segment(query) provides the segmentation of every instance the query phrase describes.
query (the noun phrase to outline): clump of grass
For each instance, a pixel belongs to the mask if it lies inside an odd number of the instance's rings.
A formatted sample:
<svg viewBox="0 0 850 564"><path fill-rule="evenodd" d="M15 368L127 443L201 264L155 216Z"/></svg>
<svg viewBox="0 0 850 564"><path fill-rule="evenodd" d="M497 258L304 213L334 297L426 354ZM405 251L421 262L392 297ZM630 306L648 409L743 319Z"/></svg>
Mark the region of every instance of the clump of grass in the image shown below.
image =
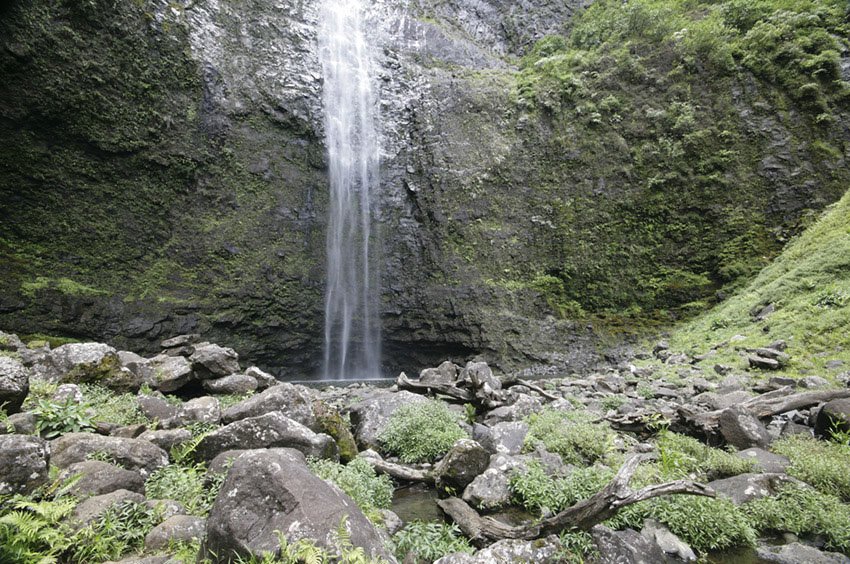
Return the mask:
<svg viewBox="0 0 850 564"><path fill-rule="evenodd" d="M787 470L788 474L810 484L821 492L839 497L850 502L850 446L835 442L823 441L800 435L793 435L781 439L772 444L772 451L790 458L791 464Z"/></svg>
<svg viewBox="0 0 850 564"><path fill-rule="evenodd" d="M792 485L782 489L774 496L762 498L745 504L743 508L753 527L761 532L789 532L799 535L819 535L824 538L827 548L840 551L846 554L850 553L850 506L841 502L837 497L804 487Z"/></svg>
<svg viewBox="0 0 850 564"><path fill-rule="evenodd" d="M445 454L456 441L468 435L458 426L459 417L448 409L445 403L435 400L429 400L425 402L402 406L393 413L384 432L380 435L379 440L386 452L399 456L401 461L407 463L430 462Z"/></svg>
<svg viewBox="0 0 850 564"><path fill-rule="evenodd" d="M208 514L217 495L226 474L217 474L212 476L212 481L206 480L207 470L203 463L192 465L184 465L172 464L158 469L151 474L146 481L145 486L146 496L152 499L167 499L176 501L182 504L190 514L204 517Z"/></svg>
<svg viewBox="0 0 850 564"><path fill-rule="evenodd" d="M391 506L394 487L390 478L385 475L378 475L370 464L361 458L356 458L346 465L323 459L309 459L308 463L312 471L319 477L336 485L352 498L361 510L373 521L381 521L380 509L387 509Z"/></svg>
<svg viewBox="0 0 850 564"><path fill-rule="evenodd" d="M697 439L665 430L660 433L657 438L657 445L659 452L659 465L663 476L668 479L680 478L690 474L697 474L701 479L712 480L740 474L752 471L755 462L741 458L731 453L705 445Z"/></svg>
<svg viewBox="0 0 850 564"><path fill-rule="evenodd" d="M559 454L565 463L572 464L592 463L602 457L610 450L614 434L606 424L593 422L593 416L585 412L569 412L548 409L528 417L529 431L524 442L524 450L528 452L534 450L538 445L542 445L550 452Z"/></svg>
<svg viewBox="0 0 850 564"><path fill-rule="evenodd" d="M127 393L118 394L102 386L94 384L81 384L80 388L87 408L91 410L93 421L114 423L118 425L149 424L150 422L140 409L135 395Z"/></svg>
<svg viewBox="0 0 850 564"><path fill-rule="evenodd" d="M448 554L462 552L471 554L474 550L466 538L462 536L456 525L449 525L441 523L429 523L414 521L407 524L404 529L395 534L392 539L395 547L395 553L399 559L408 562L411 557L413 562L422 563L432 562Z"/></svg>
<svg viewBox="0 0 850 564"><path fill-rule="evenodd" d="M525 471L513 473L509 479L509 485L514 501L526 509L541 514L551 512L556 513L573 505L577 502L588 498L598 491L613 477L614 473L610 468L597 466L576 469L565 477L555 478L548 475L539 461L530 461Z"/></svg>

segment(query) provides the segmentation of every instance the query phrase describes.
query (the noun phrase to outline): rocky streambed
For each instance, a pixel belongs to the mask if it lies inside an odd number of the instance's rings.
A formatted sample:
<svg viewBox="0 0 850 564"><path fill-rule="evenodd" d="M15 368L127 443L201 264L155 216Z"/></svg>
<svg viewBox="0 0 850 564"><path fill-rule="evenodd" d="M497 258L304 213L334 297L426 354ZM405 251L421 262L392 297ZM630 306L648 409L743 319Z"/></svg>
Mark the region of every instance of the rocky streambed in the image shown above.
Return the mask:
<svg viewBox="0 0 850 564"><path fill-rule="evenodd" d="M278 381L256 367L243 367L234 351L188 334L163 341L161 353L149 359L99 343L69 343L57 347L0 332L0 402L4 407L0 446L0 562L32 562L47 556L66 562L297 562L316 558L394 562L674 562L708 558L716 562L850 562L850 392L845 375L834 380L771 376L786 359L781 341L741 354L742 363L705 372L693 365L694 357L672 351L664 344L601 372L529 381L520 374L495 374L484 362L444 363L412 378L402 373L390 388L361 384L317 388Z"/></svg>

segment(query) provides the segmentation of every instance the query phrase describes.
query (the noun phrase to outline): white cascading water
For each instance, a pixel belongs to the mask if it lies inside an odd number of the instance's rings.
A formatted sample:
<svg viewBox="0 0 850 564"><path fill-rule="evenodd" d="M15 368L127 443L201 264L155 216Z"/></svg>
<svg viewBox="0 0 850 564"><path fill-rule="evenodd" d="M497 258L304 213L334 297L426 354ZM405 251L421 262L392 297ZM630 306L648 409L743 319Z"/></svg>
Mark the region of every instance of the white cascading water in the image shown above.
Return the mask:
<svg viewBox="0 0 850 564"><path fill-rule="evenodd" d="M324 81L323 105L330 178L330 213L327 236L327 276L323 375L324 379L371 378L380 376L380 329L378 312L379 290L370 247L375 236L372 217L378 182L380 147L377 129L378 103L372 78L371 50L363 31L361 2L357 0L323 0L319 33L319 49Z"/></svg>

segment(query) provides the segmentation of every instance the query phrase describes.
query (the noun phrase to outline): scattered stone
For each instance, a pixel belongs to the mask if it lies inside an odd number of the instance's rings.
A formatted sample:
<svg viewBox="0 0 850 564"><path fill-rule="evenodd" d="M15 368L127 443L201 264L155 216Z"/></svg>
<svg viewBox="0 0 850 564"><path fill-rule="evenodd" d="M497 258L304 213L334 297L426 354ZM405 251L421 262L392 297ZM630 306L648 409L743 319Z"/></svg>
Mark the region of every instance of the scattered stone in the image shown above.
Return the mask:
<svg viewBox="0 0 850 564"><path fill-rule="evenodd" d="M151 366L149 360L144 358L137 354L127 351L118 351L118 355L121 366L134 374L144 383L150 386L154 386L154 370Z"/></svg>
<svg viewBox="0 0 850 564"><path fill-rule="evenodd" d="M392 511L387 509L381 509L380 513L383 519L383 525L386 529L388 534L392 536L404 527L404 523L398 515Z"/></svg>
<svg viewBox="0 0 850 564"><path fill-rule="evenodd" d="M160 394L156 395L138 395L137 400L140 411L149 419L153 421L163 421L176 416L177 412L177 407L168 403Z"/></svg>
<svg viewBox="0 0 850 564"><path fill-rule="evenodd" d="M831 437L831 432L836 430L850 433L850 398L832 400L824 404L818 412L815 421L814 430L817 437Z"/></svg>
<svg viewBox="0 0 850 564"><path fill-rule="evenodd" d="M126 438L137 438L147 430L147 426L143 424L134 424L130 425L118 427L109 432L108 434L115 437Z"/></svg>
<svg viewBox="0 0 850 564"><path fill-rule="evenodd" d="M519 454L522 450L525 438L528 433L529 428L527 423L523 421L509 422L498 423L490 427L479 425L474 426L473 438L477 441L489 452L493 454L499 453L506 454Z"/></svg>
<svg viewBox="0 0 850 564"><path fill-rule="evenodd" d="M237 353L232 349L223 347L210 343L202 343L194 346L194 352L189 358L196 375L199 379L206 379L226 376L240 372Z"/></svg>
<svg viewBox="0 0 850 564"><path fill-rule="evenodd" d="M392 559L386 552L380 534L349 497L317 477L309 470L301 453L287 448L246 452L236 459L223 484L209 515L204 546L206 554L215 554L219 561L279 550L279 531L291 542L301 539L313 539L320 547L333 548L337 529L344 522L351 535L350 541L354 547L362 547L368 557Z"/></svg>
<svg viewBox="0 0 850 564"><path fill-rule="evenodd" d="M434 468L434 474L437 487L445 491L454 492L460 492L488 467L491 455L480 445L471 439L460 439L454 444L446 455Z"/></svg>
<svg viewBox="0 0 850 564"><path fill-rule="evenodd" d="M590 531L591 536L599 552L599 558L594 561L598 564L662 564L675 562L672 558L668 557L654 540L650 540L631 529L616 531L602 525L596 525Z"/></svg>
<svg viewBox="0 0 850 564"><path fill-rule="evenodd" d="M191 364L186 358L179 356L158 355L150 360L149 364L153 371L153 381L150 385L163 392L174 392L179 390L194 380L194 375Z"/></svg>
<svg viewBox="0 0 850 564"><path fill-rule="evenodd" d="M36 434L37 417L33 412L29 411L22 412L10 415L6 421L6 425L0 425L0 434L7 434L32 435Z"/></svg>
<svg viewBox="0 0 850 564"><path fill-rule="evenodd" d="M91 383L101 385L119 393L131 392L135 393L142 384L142 380L130 371L122 368L116 349L105 344L99 343L73 343L60 346L50 352L49 361L54 379L66 383Z"/></svg>
<svg viewBox="0 0 850 564"><path fill-rule="evenodd" d="M264 390L280 383L274 376L263 371L257 367L253 366L245 370L245 374L254 378L258 384L258 390Z"/></svg>
<svg viewBox="0 0 850 564"><path fill-rule="evenodd" d="M312 407L317 422L315 431L327 434L332 437L337 444L341 461L346 463L356 458L358 454L358 450L356 442L347 419L342 416L339 412L321 400L314 400Z"/></svg>
<svg viewBox="0 0 850 564"><path fill-rule="evenodd" d="M780 362L774 359L767 358L756 355L749 355L748 358L749 367L767 370L777 370L781 367Z"/></svg>
<svg viewBox="0 0 850 564"><path fill-rule="evenodd" d="M72 494L82 497L94 496L111 493L120 489L127 490L141 494L145 493L145 482L140 473L122 468L113 464L95 460L87 460L69 466L61 472L60 479L64 480L76 476L81 476L69 490Z"/></svg>
<svg viewBox="0 0 850 564"><path fill-rule="evenodd" d="M196 343L200 340L200 335L196 334L183 334L164 340L160 344L161 348L166 349L170 349L187 346Z"/></svg>
<svg viewBox="0 0 850 564"><path fill-rule="evenodd" d="M17 413L29 393L29 372L18 360L4 356L0 356L0 404L7 414Z"/></svg>
<svg viewBox="0 0 850 564"><path fill-rule="evenodd" d="M47 481L50 458L50 448L47 442L38 437L26 435L16 435L0 435L0 491L0 495L19 494L28 494Z"/></svg>
<svg viewBox="0 0 850 564"><path fill-rule="evenodd" d="M826 362L824 366L828 370L838 370L844 367L844 361L839 359L835 359Z"/></svg>
<svg viewBox="0 0 850 564"><path fill-rule="evenodd" d="M201 423L218 424L221 419L221 411L219 402L215 397L206 396L187 401L177 408L175 415L171 418L161 422L161 427L167 429L182 427L195 423Z"/></svg>
<svg viewBox="0 0 850 564"><path fill-rule="evenodd" d="M233 374L220 378L205 380L202 383L203 388L207 391L214 394L245 394L250 393L256 390L258 386L257 380L250 376L239 374Z"/></svg>
<svg viewBox="0 0 850 564"><path fill-rule="evenodd" d="M727 365L715 364L713 369L718 375L722 376L726 376L732 372L733 368Z"/></svg>
<svg viewBox="0 0 850 564"><path fill-rule="evenodd" d="M96 453L107 455L115 463L129 470L139 471L144 478L156 469L169 464L168 456L165 451L145 440L102 436L88 433L68 433L55 440L51 441L52 457L52 463L61 468L67 468L73 464L87 460L92 455Z"/></svg>
<svg viewBox="0 0 850 564"><path fill-rule="evenodd" d="M81 528L93 522L103 515L111 506L128 501L140 503L144 502L144 498L141 494L122 489L109 493L90 497L84 500L75 507L69 519L72 524Z"/></svg>
<svg viewBox="0 0 850 564"><path fill-rule="evenodd" d="M238 449L251 449L283 447L296 449L308 456L335 459L339 457L336 444L329 435L315 433L305 426L277 412L273 412L265 415L243 419L230 424L207 435L197 445L195 452L200 459L210 461L223 451Z"/></svg>
<svg viewBox="0 0 850 564"><path fill-rule="evenodd" d="M708 486L715 490L718 494L727 497L736 505L741 505L753 500L775 495L782 486L797 482L785 474L765 473L746 473L723 479L710 482Z"/></svg>
<svg viewBox="0 0 850 564"><path fill-rule="evenodd" d="M687 562L697 561L697 558L693 550L677 536L664 526L653 519L647 519L641 531L641 536L654 543L666 554L679 560Z"/></svg>
<svg viewBox="0 0 850 564"><path fill-rule="evenodd" d="M352 406L350 410L350 415L354 431L354 435L361 449L371 448L376 450L380 449L379 437L386 427L391 416L397 409L404 405L426 402L428 400L422 396L406 391L395 392L384 390L374 390L364 399Z"/></svg>
<svg viewBox="0 0 850 564"><path fill-rule="evenodd" d="M510 472L520 472L526 469L529 456L510 456L502 454L496 454L491 457L488 468L473 479L463 492L462 499L477 509L484 511L491 511L507 506L511 503L512 494L509 487Z"/></svg>
<svg viewBox="0 0 850 564"><path fill-rule="evenodd" d="M205 538L206 519L187 515L176 515L165 520L154 528L145 536L144 545L146 550L156 551L168 548L172 543L187 543Z"/></svg>
<svg viewBox="0 0 850 564"><path fill-rule="evenodd" d="M828 387L830 384L827 380L821 377L817 376L808 376L799 380L798 383L799 387L810 389L816 389Z"/></svg>
<svg viewBox="0 0 850 564"><path fill-rule="evenodd" d="M803 435L811 437L813 433L812 428L807 425L800 424L793 421L787 421L783 426L779 437L784 437L794 435Z"/></svg>
<svg viewBox="0 0 850 564"><path fill-rule="evenodd" d="M564 562L560 554L561 544L558 538L553 535L544 539L539 539L532 541L513 540L509 539L499 541L471 555L467 553L454 553L443 557L435 561L434 564L476 564L519 563L552 564Z"/></svg>
<svg viewBox="0 0 850 564"><path fill-rule="evenodd" d="M51 401L55 403L74 403L78 404L83 402L84 396L79 386L75 384L60 384L51 396Z"/></svg>
<svg viewBox="0 0 850 564"><path fill-rule="evenodd" d="M184 506L177 501L165 499L147 499L145 501L145 505L152 510L158 511L164 521L175 515L185 515L189 513Z"/></svg>
<svg viewBox="0 0 850 564"><path fill-rule="evenodd" d="M501 422L522 420L532 414L537 413L543 410L543 403L538 399L526 394L519 394L515 402L508 406L499 407L488 412L483 424L491 426Z"/></svg>
<svg viewBox="0 0 850 564"><path fill-rule="evenodd" d="M839 553L831 552L824 552L813 547L802 544L798 542L794 542L780 546L766 546L758 547L756 551L756 555L761 561L778 564L850 564L850 558Z"/></svg>
<svg viewBox="0 0 850 564"><path fill-rule="evenodd" d="M475 390L488 395L495 391L501 390L501 382L493 373L490 367L484 362L469 362L461 372L460 380L470 382Z"/></svg>
<svg viewBox="0 0 850 564"><path fill-rule="evenodd" d="M730 444L741 450L753 447L765 447L772 442L772 438L763 424L751 414L739 408L733 407L722 411L719 418L719 426L720 432L726 441Z"/></svg>
<svg viewBox="0 0 850 564"><path fill-rule="evenodd" d="M179 428L177 429L167 429L147 431L141 434L138 438L152 443L168 453L173 447L186 442L192 439L192 434L188 429Z"/></svg>
<svg viewBox="0 0 850 564"><path fill-rule="evenodd" d="M792 378L779 376L772 376L768 382L768 386L773 389L778 389L787 386L794 388L796 388L798 384L797 380Z"/></svg>
<svg viewBox="0 0 850 564"><path fill-rule="evenodd" d="M755 462L754 471L769 473L784 473L790 464L790 460L786 457L782 455L775 454L760 448L754 447L735 453L737 457Z"/></svg>
<svg viewBox="0 0 850 564"><path fill-rule="evenodd" d="M228 408L222 415L222 421L226 424L251 417L255 417L274 412L280 412L284 415L314 430L318 430L318 425L313 408L314 394L305 386L281 383Z"/></svg>
<svg viewBox="0 0 850 564"><path fill-rule="evenodd" d="M443 385L453 385L458 379L461 369L460 367L449 361L445 361L436 368L426 368L421 371L419 377L419 382L423 384Z"/></svg>

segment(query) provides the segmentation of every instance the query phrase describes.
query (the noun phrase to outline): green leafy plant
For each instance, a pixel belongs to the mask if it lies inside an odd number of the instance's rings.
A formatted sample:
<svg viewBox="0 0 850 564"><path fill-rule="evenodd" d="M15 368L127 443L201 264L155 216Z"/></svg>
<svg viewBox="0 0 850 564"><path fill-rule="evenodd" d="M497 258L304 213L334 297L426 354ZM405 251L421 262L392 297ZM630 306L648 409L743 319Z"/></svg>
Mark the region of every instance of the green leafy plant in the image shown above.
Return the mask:
<svg viewBox="0 0 850 564"><path fill-rule="evenodd" d="M98 422L107 422L119 425L146 424L151 423L141 411L135 395L126 393L118 394L102 386L95 384L81 384L80 388L84 398L84 403L91 413L91 420Z"/></svg>
<svg viewBox="0 0 850 564"><path fill-rule="evenodd" d="M567 531L560 534L559 537L561 548L555 556L556 561L568 564L583 564L587 561L594 561L599 554L598 550L593 539L589 533L585 531Z"/></svg>
<svg viewBox="0 0 850 564"><path fill-rule="evenodd" d="M754 461L744 459L727 452L707 446L694 438L664 430L657 436L657 445L659 453L659 462L663 479L670 479L680 478L693 473L699 474L701 478L712 480L753 471Z"/></svg>
<svg viewBox="0 0 850 564"><path fill-rule="evenodd" d="M401 461L406 463L431 462L444 455L456 441L467 436L458 424L458 416L449 410L445 403L435 400L428 400L421 403L411 404L400 407L391 416L386 428L378 439L387 453L398 455Z"/></svg>
<svg viewBox="0 0 850 564"><path fill-rule="evenodd" d="M145 484L145 490L148 497L152 499L170 499L180 502L191 515L206 516L209 512L221 486L225 473L220 474L222 479L216 480L217 475L213 476L212 484L207 479L206 466L200 463L193 465L184 465L172 464L158 469L149 476Z"/></svg>
<svg viewBox="0 0 850 564"><path fill-rule="evenodd" d="M62 402L54 402L47 400L39 400L32 411L36 417L36 431L45 438L54 438L62 434L72 432L86 432L94 430L94 423L86 405L75 402L72 398Z"/></svg>
<svg viewBox="0 0 850 564"><path fill-rule="evenodd" d="M788 457L791 463L787 471L788 474L810 484L821 492L839 497L846 501L850 500L850 446L836 442L824 441L801 435L794 435L777 440L771 447L773 452Z"/></svg>
<svg viewBox="0 0 850 564"><path fill-rule="evenodd" d="M564 461L571 464L592 463L606 454L610 450L614 434L606 424L594 422L592 415L586 412L569 412L547 409L540 413L530 415L528 419L529 430L524 443L524 451L533 451L540 443L550 452L559 454Z"/></svg>
<svg viewBox="0 0 850 564"><path fill-rule="evenodd" d="M804 487L790 485L779 491L776 495L752 501L744 505L743 509L754 528L761 532L785 533L789 532L799 535L817 535L823 537L828 548L850 554L850 506L841 502L837 497Z"/></svg>
<svg viewBox="0 0 850 564"><path fill-rule="evenodd" d="M615 474L610 468L597 466L584 468L577 468L564 477L552 477L547 474L541 464L537 460L529 462L525 471L515 472L510 475L509 485L514 501L529 510L542 514L550 512L556 513L573 505L577 502L586 499L601 489Z"/></svg>
<svg viewBox="0 0 850 564"><path fill-rule="evenodd" d="M111 505L95 522L75 532L68 560L74 563L82 564L118 559L128 552L141 550L146 535L161 519L159 512L148 507L143 503L127 500Z"/></svg>
<svg viewBox="0 0 850 564"><path fill-rule="evenodd" d="M205 436L219 428L219 426L211 423L197 422L185 427L193 434L191 439L173 446L170 451L170 458L175 464L182 465L191 464L197 447Z"/></svg>
<svg viewBox="0 0 850 564"><path fill-rule="evenodd" d="M311 469L317 476L336 485L352 498L361 510L373 521L378 522L382 520L379 509L387 509L391 506L394 488L391 479L385 475L377 475L371 465L362 458L356 458L346 465L324 459L316 459L310 458L308 462Z"/></svg>
<svg viewBox="0 0 850 564"><path fill-rule="evenodd" d="M616 410L628 401L625 397L618 395L609 395L602 399L601 406L607 411Z"/></svg>
<svg viewBox="0 0 850 564"><path fill-rule="evenodd" d="M406 561L410 558L419 563L430 563L448 554L459 552L472 553L474 550L467 540L461 534L456 525L449 525L441 523L429 523L417 521L412 521L392 537L395 548L395 552L398 558Z"/></svg>
<svg viewBox="0 0 850 564"><path fill-rule="evenodd" d="M37 564L57 562L62 554L71 546L72 542L70 531L63 521L73 510L77 503L74 497L64 497L54 500L47 499L39 500L20 495L11 497L0 498L0 561L5 562L25 564Z"/></svg>

